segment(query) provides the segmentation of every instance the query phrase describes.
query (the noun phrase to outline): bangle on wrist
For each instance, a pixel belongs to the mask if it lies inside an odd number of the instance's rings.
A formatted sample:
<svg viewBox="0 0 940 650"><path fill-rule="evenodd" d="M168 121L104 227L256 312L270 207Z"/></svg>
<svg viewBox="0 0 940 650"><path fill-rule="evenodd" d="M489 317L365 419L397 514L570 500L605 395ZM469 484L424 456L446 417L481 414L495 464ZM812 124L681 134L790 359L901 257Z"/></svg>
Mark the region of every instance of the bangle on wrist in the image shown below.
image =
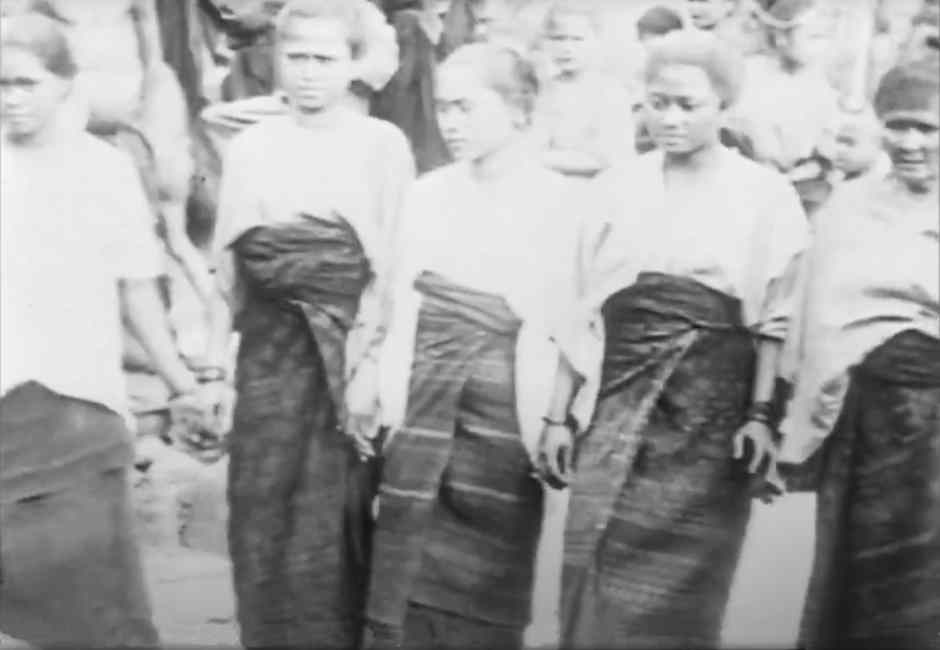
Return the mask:
<svg viewBox="0 0 940 650"><path fill-rule="evenodd" d="M775 430L779 422L779 415L775 404L770 401L759 401L752 404L749 408L746 415L747 421L759 422L765 424Z"/></svg>
<svg viewBox="0 0 940 650"><path fill-rule="evenodd" d="M197 382L201 384L227 380L228 375L226 369L220 366L207 366L194 369Z"/></svg>
<svg viewBox="0 0 940 650"><path fill-rule="evenodd" d="M561 420L553 419L547 416L543 416L542 420L546 425L555 426L570 426L570 418L566 418L565 420Z"/></svg>

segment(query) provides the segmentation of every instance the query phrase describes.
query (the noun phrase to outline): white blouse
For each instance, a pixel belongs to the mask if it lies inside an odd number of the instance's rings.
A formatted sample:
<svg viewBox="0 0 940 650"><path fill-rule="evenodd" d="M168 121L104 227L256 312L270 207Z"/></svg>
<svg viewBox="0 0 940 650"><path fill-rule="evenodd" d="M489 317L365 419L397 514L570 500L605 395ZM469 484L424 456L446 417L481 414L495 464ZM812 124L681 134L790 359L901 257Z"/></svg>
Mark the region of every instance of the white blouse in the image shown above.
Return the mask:
<svg viewBox="0 0 940 650"><path fill-rule="evenodd" d="M374 367L376 347L384 335L388 300L387 281L392 243L396 232L403 194L414 176L414 161L405 136L393 124L344 110L331 124L315 129L303 128L289 115L270 117L235 135L227 150L223 168L214 246L221 255L241 234L256 226L289 223L303 213L329 218L336 213L346 219L358 233L375 276L361 296L357 321L347 340L347 380L356 375L363 380L351 383L346 395L351 413L373 412L375 372L360 372L366 361ZM219 260L224 283L234 283L229 254Z"/></svg>
<svg viewBox="0 0 940 650"><path fill-rule="evenodd" d="M894 176L865 178L842 186L824 209L816 215L813 242L803 274L804 296L797 320L785 347L784 374L796 384L781 430L784 436L782 459L799 463L809 457L831 432L841 411L849 382L849 370L875 348L903 330L914 329L940 338L940 225L937 218L937 194L912 195Z"/></svg>

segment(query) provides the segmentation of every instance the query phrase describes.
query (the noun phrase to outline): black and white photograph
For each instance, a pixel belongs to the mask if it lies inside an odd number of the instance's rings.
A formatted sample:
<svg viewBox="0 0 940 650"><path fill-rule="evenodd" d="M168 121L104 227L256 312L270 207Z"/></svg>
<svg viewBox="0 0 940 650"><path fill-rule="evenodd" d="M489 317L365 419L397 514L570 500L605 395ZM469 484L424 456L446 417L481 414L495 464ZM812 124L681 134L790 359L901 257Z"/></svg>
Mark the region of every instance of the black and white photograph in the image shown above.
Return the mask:
<svg viewBox="0 0 940 650"><path fill-rule="evenodd" d="M940 2L936 0L0 0L0 649L585 650L940 650Z"/></svg>

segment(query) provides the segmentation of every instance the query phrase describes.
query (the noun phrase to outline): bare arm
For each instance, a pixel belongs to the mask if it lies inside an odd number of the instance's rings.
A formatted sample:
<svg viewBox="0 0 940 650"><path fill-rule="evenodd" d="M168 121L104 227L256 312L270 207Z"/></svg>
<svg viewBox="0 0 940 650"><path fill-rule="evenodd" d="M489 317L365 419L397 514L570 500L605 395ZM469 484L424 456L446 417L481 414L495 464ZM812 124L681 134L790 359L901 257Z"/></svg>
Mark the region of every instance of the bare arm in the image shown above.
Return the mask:
<svg viewBox="0 0 940 650"><path fill-rule="evenodd" d="M165 380L175 394L184 394L193 393L197 388L196 378L181 359L171 335L164 308L159 296L155 282L151 279L123 280L120 284L120 295L127 321L132 331L147 352L157 373Z"/></svg>

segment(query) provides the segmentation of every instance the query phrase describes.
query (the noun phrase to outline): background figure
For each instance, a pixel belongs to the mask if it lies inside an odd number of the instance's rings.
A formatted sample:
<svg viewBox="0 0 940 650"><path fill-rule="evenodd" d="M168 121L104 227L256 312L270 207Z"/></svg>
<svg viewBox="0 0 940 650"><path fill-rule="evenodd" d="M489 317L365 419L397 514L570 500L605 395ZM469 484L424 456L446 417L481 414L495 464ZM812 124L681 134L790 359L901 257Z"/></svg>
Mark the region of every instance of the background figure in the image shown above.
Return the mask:
<svg viewBox="0 0 940 650"><path fill-rule="evenodd" d="M397 71L384 88L377 92L372 105L372 115L396 124L408 137L415 156L418 173L424 173L446 163L450 159L438 127L433 97L436 52L443 35L443 25L439 7L428 0L410 0L406 2L394 2L388 11L391 23L397 33L400 59Z"/></svg>
<svg viewBox="0 0 940 650"><path fill-rule="evenodd" d="M752 139L757 159L786 172L793 168L796 162L811 155L814 148L819 145L825 131L833 122L838 111L838 93L828 80L826 69L829 31L831 27L816 0L776 0L769 10L762 14L765 25L770 32L773 49L771 56L750 57L741 99L732 116L732 124Z"/></svg>
<svg viewBox="0 0 940 650"><path fill-rule="evenodd" d="M348 104L348 88L372 45L374 32L363 26L363 5L345 0L290 0L278 17L276 49L279 79L284 93L283 112L240 131L226 151L215 241L220 281L236 312L234 324L240 335L236 380L237 398L229 447L228 501L230 508L228 534L242 643L247 647L357 647L362 624L372 500L370 469L359 457L370 453L377 426L377 346L381 343L388 311L387 288L390 256L402 195L413 176L413 164L406 139L392 124L365 116ZM224 355L229 328L219 329L217 355Z"/></svg>
<svg viewBox="0 0 940 650"><path fill-rule="evenodd" d="M599 17L596 12L570 1L552 3L545 19L542 38L551 69L549 79L540 90L533 122L534 135L543 151L543 161L549 168L567 175L589 177L610 166L631 158L635 152L635 127L632 118L632 102L623 84L617 79L602 73L599 67Z"/></svg>

